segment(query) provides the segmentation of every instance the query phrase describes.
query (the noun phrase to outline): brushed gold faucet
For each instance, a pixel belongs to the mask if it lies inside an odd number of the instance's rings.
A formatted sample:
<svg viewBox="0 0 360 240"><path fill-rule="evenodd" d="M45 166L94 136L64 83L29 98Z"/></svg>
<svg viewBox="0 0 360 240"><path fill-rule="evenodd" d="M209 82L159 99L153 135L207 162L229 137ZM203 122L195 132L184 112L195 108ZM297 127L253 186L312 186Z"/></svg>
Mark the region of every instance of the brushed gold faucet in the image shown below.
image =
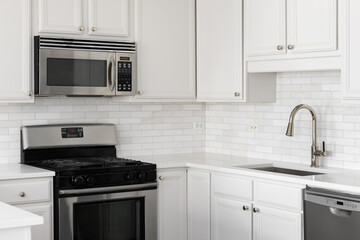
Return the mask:
<svg viewBox="0 0 360 240"><path fill-rule="evenodd" d="M325 143L323 140L323 149L322 151L318 149L317 142L317 121L316 114L313 108L308 105L304 104L300 104L295 107L292 111L290 115L289 121L286 133L287 136L292 137L294 136L294 122L295 116L299 110L304 109L305 109L309 110L312 116L312 136L311 157L311 167L319 167L319 162L318 158L321 157L325 157L326 155L325 147Z"/></svg>

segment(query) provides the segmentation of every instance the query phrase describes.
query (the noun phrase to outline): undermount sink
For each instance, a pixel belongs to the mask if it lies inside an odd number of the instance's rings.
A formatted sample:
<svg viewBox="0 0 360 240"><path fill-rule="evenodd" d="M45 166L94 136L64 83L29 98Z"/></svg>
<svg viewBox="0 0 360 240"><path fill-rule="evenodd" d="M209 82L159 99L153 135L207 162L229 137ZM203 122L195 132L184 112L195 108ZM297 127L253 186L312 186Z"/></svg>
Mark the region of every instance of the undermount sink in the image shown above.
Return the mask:
<svg viewBox="0 0 360 240"><path fill-rule="evenodd" d="M260 166L254 167L256 166L250 167L240 166L238 167L245 168L255 170L271 172L276 173L286 174L290 175L303 176L320 175L325 173L319 172L306 171L300 170L287 168L271 166Z"/></svg>

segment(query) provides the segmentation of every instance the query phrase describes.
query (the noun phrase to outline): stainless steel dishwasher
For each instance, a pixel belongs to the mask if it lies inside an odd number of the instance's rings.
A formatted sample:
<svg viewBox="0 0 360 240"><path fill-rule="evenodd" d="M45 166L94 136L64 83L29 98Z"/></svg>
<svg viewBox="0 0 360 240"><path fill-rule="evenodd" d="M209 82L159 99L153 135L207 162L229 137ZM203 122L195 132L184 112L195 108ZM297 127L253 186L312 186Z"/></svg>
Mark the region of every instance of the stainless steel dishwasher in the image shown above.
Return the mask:
<svg viewBox="0 0 360 240"><path fill-rule="evenodd" d="M304 207L305 229L305 240L360 240L360 195L355 195L308 187L304 191Z"/></svg>

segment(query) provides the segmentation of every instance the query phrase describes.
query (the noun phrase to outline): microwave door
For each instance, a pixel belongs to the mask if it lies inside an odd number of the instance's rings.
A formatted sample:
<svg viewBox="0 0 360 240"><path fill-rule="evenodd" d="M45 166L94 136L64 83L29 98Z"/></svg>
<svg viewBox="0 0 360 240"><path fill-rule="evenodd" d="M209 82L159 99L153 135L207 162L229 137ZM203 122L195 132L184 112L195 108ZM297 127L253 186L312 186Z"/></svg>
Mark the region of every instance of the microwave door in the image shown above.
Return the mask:
<svg viewBox="0 0 360 240"><path fill-rule="evenodd" d="M109 52L84 51L57 49L50 49L42 48L39 53L39 77L38 84L39 88L38 95L60 95L97 96L115 96L115 53Z"/></svg>

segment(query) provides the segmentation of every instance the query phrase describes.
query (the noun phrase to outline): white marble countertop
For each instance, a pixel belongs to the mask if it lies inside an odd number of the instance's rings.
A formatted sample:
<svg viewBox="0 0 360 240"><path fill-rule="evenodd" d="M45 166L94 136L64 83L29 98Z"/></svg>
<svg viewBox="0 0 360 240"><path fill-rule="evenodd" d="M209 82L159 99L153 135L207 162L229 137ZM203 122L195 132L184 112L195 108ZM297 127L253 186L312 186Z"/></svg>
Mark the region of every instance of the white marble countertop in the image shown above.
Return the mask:
<svg viewBox="0 0 360 240"><path fill-rule="evenodd" d="M220 154L206 153L196 153L192 154L179 154L169 155L147 156L140 156L135 158L138 160L155 163L158 169L170 168L187 167L210 170L209 171L223 172L253 177L286 182L311 186L312 187L326 188L346 192L355 193L360 194L360 171L356 171L347 169L331 168L326 168L322 167L318 168L310 168L309 165L280 162L265 160L240 157ZM268 172L245 168L248 166L258 165L257 164L268 166L275 166L313 172L317 172L326 173L321 175L301 176L289 175L285 174Z"/></svg>
<svg viewBox="0 0 360 240"><path fill-rule="evenodd" d="M30 166L18 163L11 163L7 164L0 164L0 180L4 180L19 179L27 178L46 177L50 177L55 176L55 172Z"/></svg>
<svg viewBox="0 0 360 240"><path fill-rule="evenodd" d="M15 228L30 226L43 224L43 219L42 217L13 206L0 202L0 229L4 229Z"/></svg>

